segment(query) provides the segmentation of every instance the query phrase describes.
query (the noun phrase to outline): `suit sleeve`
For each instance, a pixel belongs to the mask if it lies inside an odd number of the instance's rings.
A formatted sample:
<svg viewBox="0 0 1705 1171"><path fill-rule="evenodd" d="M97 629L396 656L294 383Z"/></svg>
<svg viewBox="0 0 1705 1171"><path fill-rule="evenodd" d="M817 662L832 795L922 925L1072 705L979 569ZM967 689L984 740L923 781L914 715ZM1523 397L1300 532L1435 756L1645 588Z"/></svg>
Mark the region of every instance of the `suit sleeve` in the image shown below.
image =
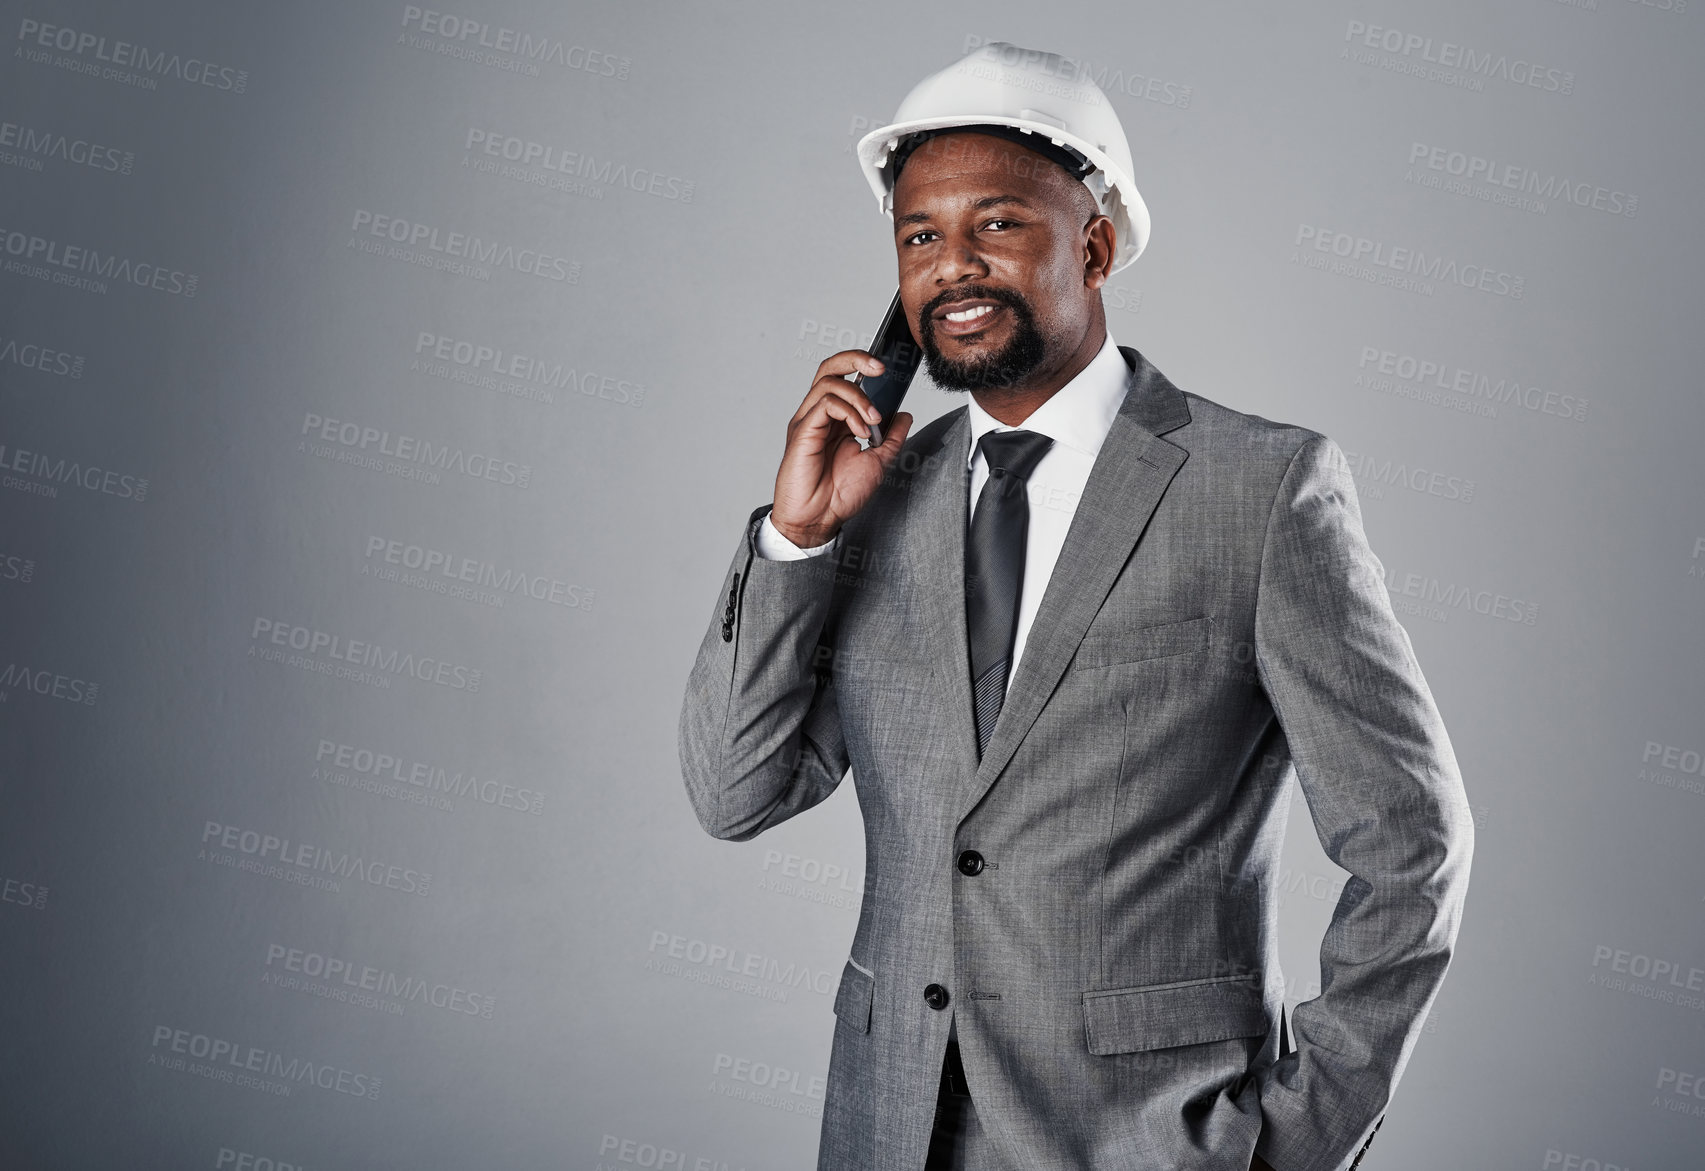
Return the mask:
<svg viewBox="0 0 1705 1171"><path fill-rule="evenodd" d="M827 665L821 640L832 602L837 558L829 554L776 561L757 555L757 532L771 505L754 510L724 579L716 608L689 675L678 726L678 751L688 796L703 828L717 838L742 841L827 799L850 767Z"/></svg>
<svg viewBox="0 0 1705 1171"><path fill-rule="evenodd" d="M1273 505L1263 549L1255 626L1257 670L1284 732L1318 837L1328 857L1350 873L1321 944L1321 994L1298 1005L1291 1018L1295 1049L1261 1072L1263 1131L1256 1151L1278 1171L1335 1171L1371 1141L1445 974L1458 931L1473 850L1472 820L1454 752L1405 631L1393 615L1380 564L1368 547L1347 462L1335 442L1317 434L1295 452Z"/></svg>

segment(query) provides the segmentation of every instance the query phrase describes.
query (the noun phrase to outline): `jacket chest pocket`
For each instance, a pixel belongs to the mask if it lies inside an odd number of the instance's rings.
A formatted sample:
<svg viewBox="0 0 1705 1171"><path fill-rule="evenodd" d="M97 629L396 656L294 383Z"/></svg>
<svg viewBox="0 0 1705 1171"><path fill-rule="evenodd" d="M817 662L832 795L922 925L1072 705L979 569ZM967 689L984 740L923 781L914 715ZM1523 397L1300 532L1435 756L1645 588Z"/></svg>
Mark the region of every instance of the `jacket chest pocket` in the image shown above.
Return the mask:
<svg viewBox="0 0 1705 1171"><path fill-rule="evenodd" d="M1128 1053L1263 1035L1271 1028L1264 1007L1262 988L1245 973L1163 984L1090 991L1083 994L1086 1040L1090 1052L1097 1055Z"/></svg>
<svg viewBox="0 0 1705 1171"><path fill-rule="evenodd" d="M1128 625L1116 614L1093 623L1080 644L1072 661L1073 670L1083 670L1149 660L1196 654L1207 651L1213 642L1214 620L1209 616L1145 625Z"/></svg>

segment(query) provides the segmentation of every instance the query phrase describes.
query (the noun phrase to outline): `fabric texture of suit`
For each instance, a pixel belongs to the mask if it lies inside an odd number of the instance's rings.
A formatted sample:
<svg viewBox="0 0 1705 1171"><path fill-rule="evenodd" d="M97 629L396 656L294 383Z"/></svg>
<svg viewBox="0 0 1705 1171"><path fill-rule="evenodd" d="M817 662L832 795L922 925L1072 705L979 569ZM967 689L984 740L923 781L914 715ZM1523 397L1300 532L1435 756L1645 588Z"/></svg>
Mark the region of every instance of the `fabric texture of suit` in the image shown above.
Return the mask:
<svg viewBox="0 0 1705 1171"><path fill-rule="evenodd" d="M824 1171L921 1168L934 1115L950 1014L925 1002L929 984L949 990L967 1077L982 1122L1010 1171L1091 1168L1244 1171L1256 1150L1279 1171L1337 1171L1367 1150L1454 951L1472 854L1473 827L1451 744L1366 540L1346 459L1327 436L1231 410L1179 389L1135 349L1121 346L1131 383L1085 488L985 755L977 759L965 624L966 408L956 408L909 437L885 481L827 556L777 562L756 557L753 536L769 505L752 512L688 680L678 733L685 786L703 828L717 837L743 841L827 798L851 768L865 824L863 906L838 992L818 1167ZM1294 771L1325 853L1350 873L1321 945L1322 992L1284 1019L1277 955L1278 865Z"/></svg>

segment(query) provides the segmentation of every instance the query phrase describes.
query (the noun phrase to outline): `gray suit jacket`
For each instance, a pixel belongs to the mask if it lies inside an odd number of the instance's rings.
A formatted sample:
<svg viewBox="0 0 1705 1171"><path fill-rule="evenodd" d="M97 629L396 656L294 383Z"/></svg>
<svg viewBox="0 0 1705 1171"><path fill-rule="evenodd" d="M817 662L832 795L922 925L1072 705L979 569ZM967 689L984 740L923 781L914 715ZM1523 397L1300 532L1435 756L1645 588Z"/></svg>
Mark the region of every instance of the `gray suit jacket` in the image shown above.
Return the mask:
<svg viewBox="0 0 1705 1171"><path fill-rule="evenodd" d="M1127 395L1091 473L984 757L977 758L963 588L968 420L963 406L919 430L833 554L791 562L756 557L754 533L768 506L752 512L688 680L678 739L687 792L705 830L743 841L827 798L851 767L866 829L863 905L838 993L818 1168L855 1171L923 1166L952 1014L977 1111L1011 1171L1082 1168L1245 1171L1255 1150L1280 1171L1335 1171L1367 1148L1443 978L1457 937L1474 835L1450 741L1365 539L1344 454L1325 435L1236 412L1178 389L1134 348L1119 347L1132 371ZM1322 992L1284 1017L1276 948L1277 874L1294 768L1324 851L1350 874L1321 946ZM925 1003L930 984L949 991L951 1014Z"/></svg>

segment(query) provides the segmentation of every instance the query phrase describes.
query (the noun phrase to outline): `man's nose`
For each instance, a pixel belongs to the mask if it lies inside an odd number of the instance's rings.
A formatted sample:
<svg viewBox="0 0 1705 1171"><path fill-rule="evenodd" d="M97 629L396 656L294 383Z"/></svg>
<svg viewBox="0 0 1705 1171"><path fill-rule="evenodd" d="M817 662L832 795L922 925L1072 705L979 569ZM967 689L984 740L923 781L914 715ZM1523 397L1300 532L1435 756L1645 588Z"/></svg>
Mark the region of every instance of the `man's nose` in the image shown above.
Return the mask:
<svg viewBox="0 0 1705 1171"><path fill-rule="evenodd" d="M981 253L974 236L966 235L952 238L937 254L935 277L938 283L950 284L969 276L987 276L990 270Z"/></svg>

